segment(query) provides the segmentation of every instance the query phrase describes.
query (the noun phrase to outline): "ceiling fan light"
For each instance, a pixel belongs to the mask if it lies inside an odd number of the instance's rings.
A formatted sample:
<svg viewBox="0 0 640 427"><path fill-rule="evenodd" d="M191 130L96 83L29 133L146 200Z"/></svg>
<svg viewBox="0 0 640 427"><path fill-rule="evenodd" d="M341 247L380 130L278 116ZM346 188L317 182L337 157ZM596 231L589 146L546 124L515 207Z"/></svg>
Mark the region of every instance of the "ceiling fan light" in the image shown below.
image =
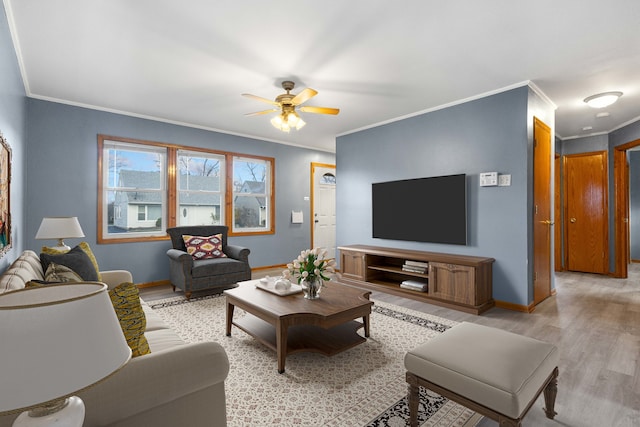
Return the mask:
<svg viewBox="0 0 640 427"><path fill-rule="evenodd" d="M287 114L287 124L291 127L296 127L298 121L298 117L296 113L294 112Z"/></svg>
<svg viewBox="0 0 640 427"><path fill-rule="evenodd" d="M271 123L275 128L280 129L282 124L283 124L282 116L281 115L277 115L270 120Z"/></svg>
<svg viewBox="0 0 640 427"><path fill-rule="evenodd" d="M624 93L617 91L613 92L607 92L590 96L584 99L584 102L588 105L593 108L603 108L615 103L618 99Z"/></svg>
<svg viewBox="0 0 640 427"><path fill-rule="evenodd" d="M296 127L296 130L299 130L306 125L306 123L303 119L299 118L298 119L298 120L295 127Z"/></svg>

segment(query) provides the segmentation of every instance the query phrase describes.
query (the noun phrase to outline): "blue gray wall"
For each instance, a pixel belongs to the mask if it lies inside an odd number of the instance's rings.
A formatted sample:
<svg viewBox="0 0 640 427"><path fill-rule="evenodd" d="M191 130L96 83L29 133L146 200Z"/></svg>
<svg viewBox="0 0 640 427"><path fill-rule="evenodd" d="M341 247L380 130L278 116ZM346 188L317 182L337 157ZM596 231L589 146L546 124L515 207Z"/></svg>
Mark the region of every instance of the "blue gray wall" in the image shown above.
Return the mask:
<svg viewBox="0 0 640 427"><path fill-rule="evenodd" d="M26 217L26 247L38 250L44 242L33 239L43 216L77 216L102 269L129 269L134 275L135 282L143 283L168 279L168 267L165 252L171 246L169 241L114 244L96 244L98 134L172 143L192 147L200 147L245 154L275 157L276 209L276 235L231 237L229 242L249 247L251 251L250 260L252 267L279 265L288 262L310 245L309 202L303 199L310 194L310 162L335 163L334 154L175 125L45 101L28 99L27 190L29 205ZM290 224L291 210L304 210L307 221L303 224ZM72 245L80 240L66 242Z"/></svg>
<svg viewBox="0 0 640 427"><path fill-rule="evenodd" d="M561 154L563 155L578 154L583 153L607 151L609 146L608 135L604 134L600 135L596 135L587 137L564 140L561 145Z"/></svg>
<svg viewBox="0 0 640 427"><path fill-rule="evenodd" d="M20 253L24 247L25 225L25 174L26 118L26 98L17 60L10 34L4 7L0 7L0 131L8 142L12 152L11 208L12 238L12 247L0 260L0 271L4 270Z"/></svg>
<svg viewBox="0 0 640 427"><path fill-rule="evenodd" d="M554 116L549 106L542 110L540 100L530 101L529 87L522 87L495 95L341 137L337 141L337 172L340 179L337 189L337 239L339 245L362 244L489 257L496 259L493 269L493 297L498 300L527 305L532 297L529 260L531 251L530 222L532 159L532 130L529 123L534 112L544 121ZM371 186L373 182L454 174L467 173L468 205L468 245L464 246L372 239L371 220ZM501 174L511 174L512 185L508 187L479 187L479 173L495 170ZM399 211L398 220L403 220ZM436 208L438 201L433 201Z"/></svg>

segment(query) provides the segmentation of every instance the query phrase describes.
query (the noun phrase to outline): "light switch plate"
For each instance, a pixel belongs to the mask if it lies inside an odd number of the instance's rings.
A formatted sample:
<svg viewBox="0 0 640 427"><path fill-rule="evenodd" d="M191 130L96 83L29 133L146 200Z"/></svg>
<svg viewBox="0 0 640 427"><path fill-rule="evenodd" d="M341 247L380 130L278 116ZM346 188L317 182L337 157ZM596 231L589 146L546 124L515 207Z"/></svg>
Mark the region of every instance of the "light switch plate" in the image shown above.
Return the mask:
<svg viewBox="0 0 640 427"><path fill-rule="evenodd" d="M509 174L505 174L503 175L499 175L498 178L498 186L510 186L511 184L511 175Z"/></svg>
<svg viewBox="0 0 640 427"><path fill-rule="evenodd" d="M494 186L498 185L498 173L496 172L483 172L485 173L480 173L480 186Z"/></svg>

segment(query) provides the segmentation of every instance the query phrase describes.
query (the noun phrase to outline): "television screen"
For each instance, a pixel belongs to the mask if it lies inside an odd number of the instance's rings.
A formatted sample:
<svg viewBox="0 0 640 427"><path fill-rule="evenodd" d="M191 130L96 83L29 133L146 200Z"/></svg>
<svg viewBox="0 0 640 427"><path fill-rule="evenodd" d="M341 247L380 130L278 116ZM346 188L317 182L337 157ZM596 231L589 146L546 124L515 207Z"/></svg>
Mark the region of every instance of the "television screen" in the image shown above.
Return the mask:
<svg viewBox="0 0 640 427"><path fill-rule="evenodd" d="M372 196L373 234L374 238L463 245L467 245L466 208L466 174L453 175L386 182L372 184Z"/></svg>

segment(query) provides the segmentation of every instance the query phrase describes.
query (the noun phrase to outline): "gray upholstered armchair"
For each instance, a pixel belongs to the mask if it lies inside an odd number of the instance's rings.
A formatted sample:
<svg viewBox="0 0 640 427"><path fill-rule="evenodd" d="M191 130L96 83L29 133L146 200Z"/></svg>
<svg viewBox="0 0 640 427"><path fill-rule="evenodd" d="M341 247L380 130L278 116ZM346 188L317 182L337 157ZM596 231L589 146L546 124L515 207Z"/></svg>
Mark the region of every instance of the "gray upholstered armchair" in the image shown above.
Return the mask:
<svg viewBox="0 0 640 427"><path fill-rule="evenodd" d="M173 248L166 251L170 261L170 280L175 292L176 287L184 291L187 299L191 297L192 292L211 289L217 289L221 290L237 287L237 282L251 279L251 271L248 258L250 252L248 248L228 244L228 226L212 225L210 226L185 226L166 229L171 238ZM227 257L196 260L188 253L182 235L188 235L208 237L218 234L222 234L222 250Z"/></svg>

